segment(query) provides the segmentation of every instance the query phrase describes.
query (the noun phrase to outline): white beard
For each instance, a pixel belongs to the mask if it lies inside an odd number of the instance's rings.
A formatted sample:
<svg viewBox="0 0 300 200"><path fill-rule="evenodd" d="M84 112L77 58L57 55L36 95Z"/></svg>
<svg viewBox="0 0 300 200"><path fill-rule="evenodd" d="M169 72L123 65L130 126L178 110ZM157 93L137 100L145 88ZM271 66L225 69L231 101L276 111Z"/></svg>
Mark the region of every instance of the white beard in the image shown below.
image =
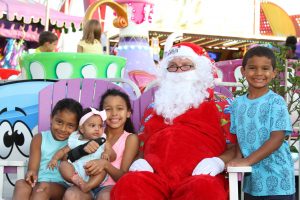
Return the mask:
<svg viewBox="0 0 300 200"><path fill-rule="evenodd" d="M159 89L155 92L154 108L157 114L162 115L165 119L166 122L172 123L173 119L180 115L184 113L189 109L193 107L198 108L201 103L209 96L207 89L213 86L213 78L211 68L204 70L202 67L201 71L197 68L193 70L185 72L177 73L164 72L167 73L164 75L165 79L160 79L160 85Z"/></svg>

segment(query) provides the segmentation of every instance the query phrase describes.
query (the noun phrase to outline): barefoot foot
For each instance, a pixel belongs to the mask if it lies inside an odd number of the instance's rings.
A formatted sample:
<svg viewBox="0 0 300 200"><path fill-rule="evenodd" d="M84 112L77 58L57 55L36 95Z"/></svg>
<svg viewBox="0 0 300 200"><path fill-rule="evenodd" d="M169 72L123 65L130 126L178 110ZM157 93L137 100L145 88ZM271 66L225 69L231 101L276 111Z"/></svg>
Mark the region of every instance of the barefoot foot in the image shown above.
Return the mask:
<svg viewBox="0 0 300 200"><path fill-rule="evenodd" d="M89 192L90 189L88 185L78 174L74 174L72 178L71 179L74 184L80 188L82 192L87 193L85 192Z"/></svg>

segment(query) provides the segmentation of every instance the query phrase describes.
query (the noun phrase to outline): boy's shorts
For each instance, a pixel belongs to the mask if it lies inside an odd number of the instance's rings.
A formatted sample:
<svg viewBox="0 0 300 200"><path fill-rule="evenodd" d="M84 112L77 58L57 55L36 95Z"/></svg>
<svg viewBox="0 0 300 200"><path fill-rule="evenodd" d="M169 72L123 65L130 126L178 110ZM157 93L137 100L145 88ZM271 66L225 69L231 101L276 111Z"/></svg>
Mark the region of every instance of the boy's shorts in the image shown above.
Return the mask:
<svg viewBox="0 0 300 200"><path fill-rule="evenodd" d="M244 193L244 199L247 200L295 200L295 194L289 195L280 195L264 196L253 196L247 193Z"/></svg>

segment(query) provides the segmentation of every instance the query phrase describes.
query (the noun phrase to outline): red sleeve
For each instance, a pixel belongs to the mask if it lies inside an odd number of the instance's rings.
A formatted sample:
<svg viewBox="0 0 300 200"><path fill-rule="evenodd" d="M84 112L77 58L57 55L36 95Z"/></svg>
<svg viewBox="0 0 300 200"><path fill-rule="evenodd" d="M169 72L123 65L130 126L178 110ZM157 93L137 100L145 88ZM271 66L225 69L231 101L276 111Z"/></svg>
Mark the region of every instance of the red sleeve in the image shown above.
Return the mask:
<svg viewBox="0 0 300 200"><path fill-rule="evenodd" d="M144 150L144 143L146 139L146 134L144 132L144 127L146 122L153 116L154 110L153 108L154 104L155 103L150 103L152 104L149 104L144 113L141 123L141 125L138 136L140 141L140 147L139 149L142 153Z"/></svg>
<svg viewBox="0 0 300 200"><path fill-rule="evenodd" d="M216 101L216 106L217 106L219 111L221 115L221 122L220 122L223 129L227 144L236 144L237 142L237 140L236 135L230 133L230 115L228 107L230 105L231 99L227 98L224 98L220 97L222 98Z"/></svg>

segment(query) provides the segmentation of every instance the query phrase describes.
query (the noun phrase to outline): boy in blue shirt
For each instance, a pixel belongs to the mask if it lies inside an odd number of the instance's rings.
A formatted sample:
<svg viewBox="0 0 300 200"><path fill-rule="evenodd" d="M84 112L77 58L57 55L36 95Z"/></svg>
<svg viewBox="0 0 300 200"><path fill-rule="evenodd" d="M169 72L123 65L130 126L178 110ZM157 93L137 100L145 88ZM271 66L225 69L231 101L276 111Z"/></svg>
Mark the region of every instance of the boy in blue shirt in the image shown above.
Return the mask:
<svg viewBox="0 0 300 200"><path fill-rule="evenodd" d="M228 166L252 166L252 173L244 177L244 184L245 200L293 200L295 191L294 166L290 153L289 146L285 140L285 137L291 134L292 130L290 119L286 104L283 98L269 89L268 85L275 76L276 59L272 50L266 47L259 46L248 50L243 59L241 71L248 83L248 90L247 94L236 98L232 105L231 122L231 132L237 135L238 141L236 158L228 163Z"/></svg>

